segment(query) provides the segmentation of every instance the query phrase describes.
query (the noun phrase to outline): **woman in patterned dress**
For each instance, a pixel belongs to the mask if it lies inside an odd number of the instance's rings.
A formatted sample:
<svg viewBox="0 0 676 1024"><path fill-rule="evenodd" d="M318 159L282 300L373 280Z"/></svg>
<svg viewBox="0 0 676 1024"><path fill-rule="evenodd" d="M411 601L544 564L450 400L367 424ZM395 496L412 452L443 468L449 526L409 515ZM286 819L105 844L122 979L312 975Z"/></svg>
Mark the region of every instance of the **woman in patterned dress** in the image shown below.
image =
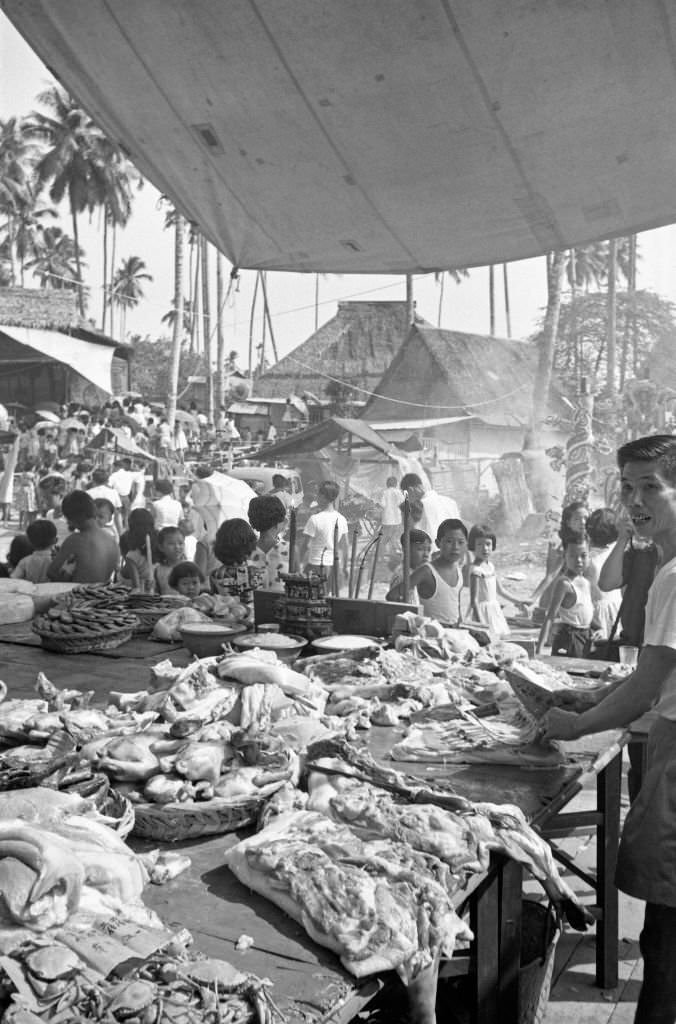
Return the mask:
<svg viewBox="0 0 676 1024"><path fill-rule="evenodd" d="M283 584L279 577L280 572L289 573L289 546L282 535L286 521L287 510L281 499L274 495L269 494L253 498L250 502L248 509L249 523L259 535L256 547L249 559L249 564L262 573L262 581L261 586L265 589L283 591Z"/></svg>

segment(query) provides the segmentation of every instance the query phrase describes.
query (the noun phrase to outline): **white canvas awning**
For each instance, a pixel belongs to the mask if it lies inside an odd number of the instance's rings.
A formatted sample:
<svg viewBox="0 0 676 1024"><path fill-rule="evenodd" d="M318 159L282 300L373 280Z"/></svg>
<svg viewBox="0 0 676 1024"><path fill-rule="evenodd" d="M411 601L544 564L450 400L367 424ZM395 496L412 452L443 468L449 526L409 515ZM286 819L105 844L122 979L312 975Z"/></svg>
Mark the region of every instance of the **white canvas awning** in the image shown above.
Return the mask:
<svg viewBox="0 0 676 1024"><path fill-rule="evenodd" d="M0 324L0 332L37 353L67 365L108 394L112 393L111 367L115 348L79 339L57 331L43 329L11 326ZM2 347L0 343L0 362L3 362ZM16 360L13 356L11 361L15 364Z"/></svg>
<svg viewBox="0 0 676 1024"><path fill-rule="evenodd" d="M380 421L367 421L370 427L382 434L387 435L390 431L419 430L448 425L470 419L475 417L469 415L449 417L407 419Z"/></svg>
<svg viewBox="0 0 676 1024"><path fill-rule="evenodd" d="M655 0L287 0L0 0L3 10L54 73L140 168L238 267L344 273L426 271L512 260L676 221L674 170L676 166L676 4Z"/></svg>

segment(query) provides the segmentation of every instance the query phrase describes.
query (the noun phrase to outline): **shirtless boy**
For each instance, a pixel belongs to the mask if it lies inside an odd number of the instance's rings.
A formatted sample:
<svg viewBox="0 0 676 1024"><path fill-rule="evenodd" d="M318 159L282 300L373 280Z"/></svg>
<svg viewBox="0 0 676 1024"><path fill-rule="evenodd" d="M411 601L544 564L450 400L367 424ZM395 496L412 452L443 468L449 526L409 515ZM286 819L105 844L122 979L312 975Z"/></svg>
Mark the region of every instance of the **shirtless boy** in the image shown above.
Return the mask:
<svg viewBox="0 0 676 1024"><path fill-rule="evenodd" d="M93 499L84 491L73 491L62 500L62 512L73 532L65 540L48 568L48 578L53 581L69 581L79 583L108 583L115 571L119 558L119 548L111 534L99 526L96 520L96 510Z"/></svg>

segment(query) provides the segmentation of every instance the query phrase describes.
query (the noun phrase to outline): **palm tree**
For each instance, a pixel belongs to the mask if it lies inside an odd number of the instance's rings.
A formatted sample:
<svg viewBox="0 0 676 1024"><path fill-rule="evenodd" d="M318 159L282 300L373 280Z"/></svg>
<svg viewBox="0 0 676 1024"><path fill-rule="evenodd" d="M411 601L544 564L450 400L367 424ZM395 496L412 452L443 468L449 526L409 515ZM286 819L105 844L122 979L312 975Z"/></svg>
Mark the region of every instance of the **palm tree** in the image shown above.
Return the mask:
<svg viewBox="0 0 676 1024"><path fill-rule="evenodd" d="M490 264L489 267L489 332L491 336L495 336L495 290L494 269L494 265Z"/></svg>
<svg viewBox="0 0 676 1024"><path fill-rule="evenodd" d="M216 255L216 317L217 351L216 361L217 365L216 384L216 403L219 410L225 404L225 373L224 369L225 341L223 326L224 289L223 266L223 255L218 249Z"/></svg>
<svg viewBox="0 0 676 1024"><path fill-rule="evenodd" d="M24 273L27 261L34 258L40 254L45 244L44 236L47 226L44 222L46 218L54 219L58 216L56 210L51 207L36 207L34 203L20 205L16 214L14 240L16 258L19 264L20 278L20 285L24 286Z"/></svg>
<svg viewBox="0 0 676 1024"><path fill-rule="evenodd" d="M606 346L607 372L606 390L609 397L614 396L616 384L616 294L617 266L617 240L613 238L608 243L607 299L607 342Z"/></svg>
<svg viewBox="0 0 676 1024"><path fill-rule="evenodd" d="M566 255L564 251L555 251L546 256L548 298L543 330L538 353L538 362L535 376L532 407L533 411L533 420L529 438L529 447L540 448L539 437L545 417L550 390L560 311L562 288Z"/></svg>
<svg viewBox="0 0 676 1024"><path fill-rule="evenodd" d="M5 217L7 257L10 269L10 283L15 283L16 275L16 223L22 211L34 204L34 191L32 179L32 161L35 155L35 147L28 139L24 131L23 122L14 116L4 121L0 121L0 215Z"/></svg>
<svg viewBox="0 0 676 1024"><path fill-rule="evenodd" d="M434 275L435 281L439 286L439 295L437 325L440 329L442 322L442 318L446 275L457 284L458 284L464 279L469 277L469 271L464 268L455 268L455 269L443 271L437 271Z"/></svg>
<svg viewBox="0 0 676 1024"><path fill-rule="evenodd" d="M120 337L123 342L126 334L126 313L128 309L135 308L144 296L143 287L143 281L152 282L153 278L147 271L145 262L139 256L131 256L122 261L114 275L111 297L112 305L118 307L121 312L121 326ZM113 328L111 311L111 333Z"/></svg>
<svg viewBox="0 0 676 1024"><path fill-rule="evenodd" d="M47 147L36 163L36 174L39 185L48 184L50 199L57 204L67 197L71 213L75 256L80 287L78 295L81 316L85 313L77 216L86 210L93 211L106 193L106 154L110 154L112 144L108 142L102 132L69 95L57 86L52 86L38 96L38 102L47 108L47 112L33 111L25 125L29 137L42 139Z"/></svg>
<svg viewBox="0 0 676 1024"><path fill-rule="evenodd" d="M189 337L194 319L194 314L190 299L183 297L181 319L182 317L182 336ZM173 329L178 320L176 306L174 303L170 310L162 316L160 321Z"/></svg>
<svg viewBox="0 0 676 1024"><path fill-rule="evenodd" d="M25 264L25 269L32 271L34 276L39 278L41 287L59 289L74 290L80 286L80 271L85 264L82 259L83 252L76 253L75 241L63 233L61 227L46 227L41 236L40 246L35 256Z"/></svg>
<svg viewBox="0 0 676 1024"><path fill-rule="evenodd" d="M114 284L112 279L115 265L115 248L117 227L123 227L128 223L132 210L132 187L135 183L140 190L143 180L131 163L118 148L112 145L109 140L104 138L101 143L101 155L103 162L102 193L99 198L103 211L103 291L101 328L105 333L107 312ZM108 279L108 250L109 228L112 228L113 253L110 261L111 273L110 285Z"/></svg>
<svg viewBox="0 0 676 1024"><path fill-rule="evenodd" d="M511 326L511 317L509 292L508 269L507 263L503 263L502 267L503 271L503 288L505 312L505 317L507 334L507 338L511 339L512 335Z"/></svg>
<svg viewBox="0 0 676 1024"><path fill-rule="evenodd" d="M206 372L207 409L206 414L209 422L214 422L214 402L213 379L211 325L210 299L209 292L209 276L208 243L203 234L200 238L200 256L202 283L202 323Z"/></svg>
<svg viewBox="0 0 676 1024"><path fill-rule="evenodd" d="M183 285L183 267L184 237L185 227L183 218L176 210L175 219L175 255L174 278L174 297L173 312L175 313L173 326L172 351L170 366L169 389L167 408L167 418L173 432L176 410L181 349L183 332L182 327L184 311Z"/></svg>

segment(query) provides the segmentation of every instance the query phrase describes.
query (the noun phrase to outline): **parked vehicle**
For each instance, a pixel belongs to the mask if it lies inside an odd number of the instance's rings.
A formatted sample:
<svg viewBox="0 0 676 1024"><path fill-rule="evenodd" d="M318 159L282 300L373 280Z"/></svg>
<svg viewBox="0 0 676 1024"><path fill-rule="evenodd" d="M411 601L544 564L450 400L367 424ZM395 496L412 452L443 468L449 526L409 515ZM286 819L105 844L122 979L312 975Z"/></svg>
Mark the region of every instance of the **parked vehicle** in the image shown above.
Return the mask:
<svg viewBox="0 0 676 1024"><path fill-rule="evenodd" d="M274 488L273 477L277 475L282 475L290 482L292 502L294 509L301 505L303 498L303 486L300 472L296 469L285 467L274 467L262 465L249 465L247 466L235 466L227 471L229 475L245 481L254 489L263 494L270 492Z"/></svg>

